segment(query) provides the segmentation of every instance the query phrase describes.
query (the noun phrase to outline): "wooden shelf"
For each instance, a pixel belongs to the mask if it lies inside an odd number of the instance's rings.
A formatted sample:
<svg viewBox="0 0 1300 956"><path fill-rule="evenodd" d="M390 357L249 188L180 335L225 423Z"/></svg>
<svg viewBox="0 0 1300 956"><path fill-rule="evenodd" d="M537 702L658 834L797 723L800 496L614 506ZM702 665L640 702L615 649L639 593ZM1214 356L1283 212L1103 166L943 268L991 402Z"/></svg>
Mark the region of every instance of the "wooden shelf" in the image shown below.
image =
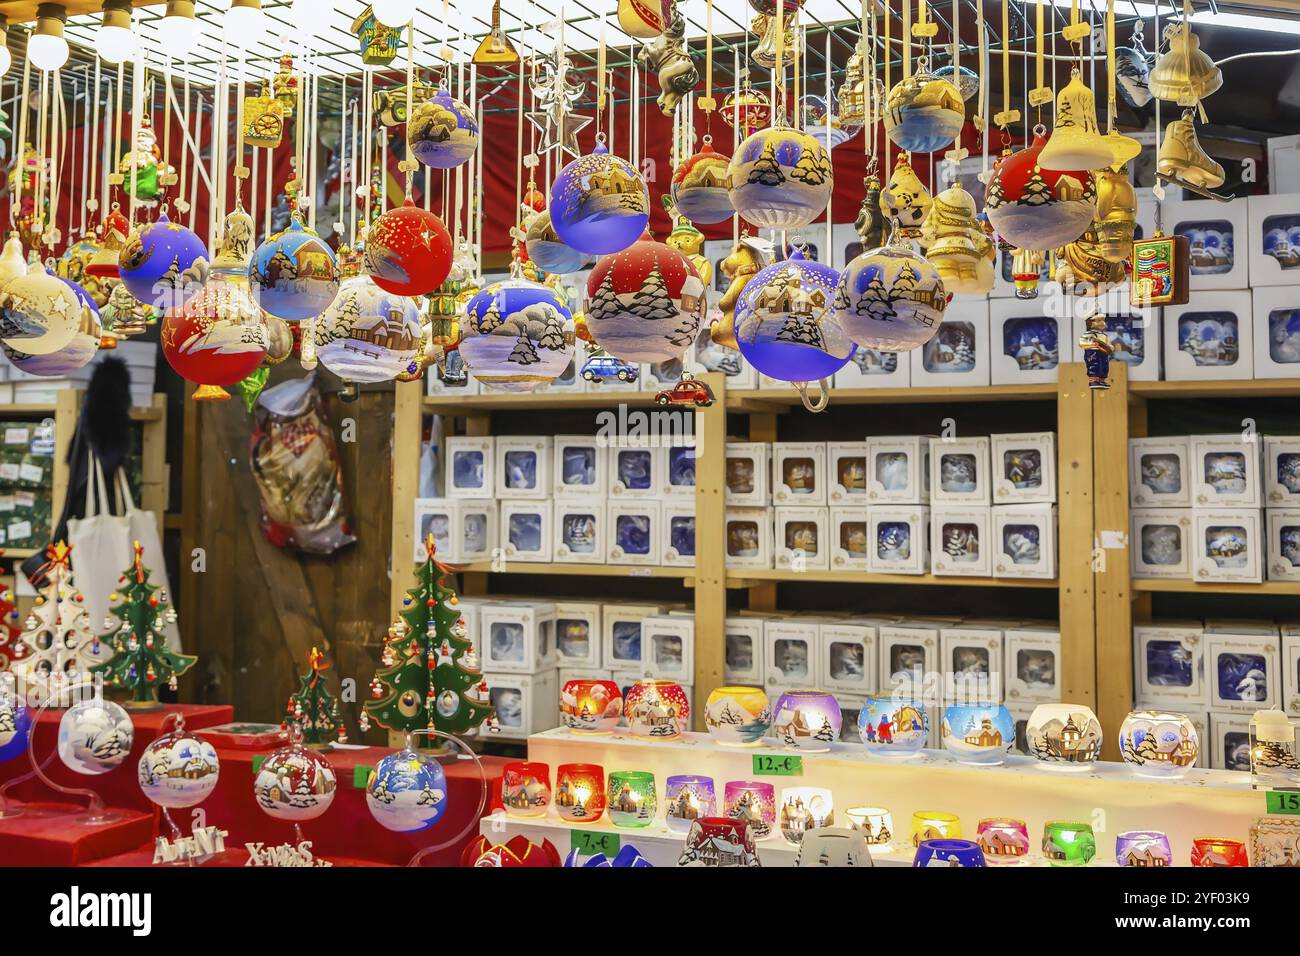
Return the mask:
<svg viewBox="0 0 1300 956"><path fill-rule="evenodd" d="M1140 398L1210 398L1214 397L1231 398L1300 396L1300 379L1255 379L1236 381L1131 381L1128 386L1131 395Z"/></svg>
<svg viewBox="0 0 1300 956"><path fill-rule="evenodd" d="M1300 595L1300 581L1267 581L1260 583L1199 582L1185 579L1134 579L1131 584L1134 592L1177 593L1240 594L1266 596L1271 595L1284 595L1293 596Z"/></svg>
<svg viewBox="0 0 1300 956"><path fill-rule="evenodd" d="M37 553L37 549L33 548L2 548L3 554L0 554L0 558L11 560L23 560Z"/></svg>
<svg viewBox="0 0 1300 956"><path fill-rule="evenodd" d="M1054 400L1059 386L1053 383L1039 384L1001 385L970 387L844 388L831 388L830 404L890 404L1009 401L1022 399ZM792 389L752 389L727 391L727 408L741 407L750 402L765 403L776 405L800 405L802 401L797 390Z"/></svg>
<svg viewBox="0 0 1300 956"><path fill-rule="evenodd" d="M1057 588L1058 582L1054 579L1005 578L950 576L937 576L932 574L910 575L847 571L829 571L819 570L798 572L784 569L729 569L727 573L727 588L749 587L761 582L808 582L854 584L952 586L981 587L1039 588L1046 589Z"/></svg>
<svg viewBox="0 0 1300 956"><path fill-rule="evenodd" d="M501 393L461 396L425 396L421 402L425 412L457 414L479 411L534 409L597 408L611 408L621 404L634 405L653 405L656 392L611 390L583 392L545 392L538 394L516 393Z"/></svg>
<svg viewBox="0 0 1300 956"><path fill-rule="evenodd" d="M54 415L56 409L53 403L33 403L29 404L0 404L0 416Z"/></svg>
<svg viewBox="0 0 1300 956"><path fill-rule="evenodd" d="M685 568L653 566L530 562L520 560L507 560L502 567L494 567L491 562L473 562L459 567L460 571L471 573L530 574L573 576L625 577L632 578L644 577L679 579L693 578L696 571L692 568Z"/></svg>

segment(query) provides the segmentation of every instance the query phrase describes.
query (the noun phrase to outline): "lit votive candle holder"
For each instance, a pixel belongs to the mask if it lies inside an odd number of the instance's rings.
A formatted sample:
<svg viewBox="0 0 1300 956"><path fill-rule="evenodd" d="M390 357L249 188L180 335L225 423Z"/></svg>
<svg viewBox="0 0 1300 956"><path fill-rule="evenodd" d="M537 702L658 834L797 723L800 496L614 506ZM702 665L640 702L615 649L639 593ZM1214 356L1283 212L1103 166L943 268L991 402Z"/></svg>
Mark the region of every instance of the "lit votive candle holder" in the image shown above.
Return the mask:
<svg viewBox="0 0 1300 956"><path fill-rule="evenodd" d="M928 720L925 708L920 702L911 698L892 695L875 695L867 697L859 711L858 724L859 736L867 753L874 756L905 759L917 756L925 746L928 738Z"/></svg>
<svg viewBox="0 0 1300 956"><path fill-rule="evenodd" d="M846 809L844 814L853 828L862 831L869 850L873 853L888 852L893 836L893 822L891 813L885 808L859 806Z"/></svg>
<svg viewBox="0 0 1300 956"><path fill-rule="evenodd" d="M991 702L951 704L945 710L942 725L942 744L959 762L975 765L992 765L1002 763L1008 751L1015 741L1014 721L1005 705Z"/></svg>
<svg viewBox="0 0 1300 956"><path fill-rule="evenodd" d="M945 838L961 838L960 820L958 816L947 812L926 810L917 810L912 815L912 844L915 849L923 840Z"/></svg>
<svg viewBox="0 0 1300 956"><path fill-rule="evenodd" d="M805 831L833 826L834 820L832 794L828 788L801 786L783 788L778 813L778 824L781 833L788 843L796 846L801 844Z"/></svg>
<svg viewBox="0 0 1300 956"><path fill-rule="evenodd" d="M621 770L610 772L607 795L607 810L611 821L615 826L627 828L645 828L652 823L657 810L657 797L654 775L650 772Z"/></svg>
<svg viewBox="0 0 1300 956"><path fill-rule="evenodd" d="M760 687L729 685L716 688L710 693L706 703L705 720L706 728L711 738L721 745L735 747L758 746L771 727L772 715L767 695Z"/></svg>
<svg viewBox="0 0 1300 956"><path fill-rule="evenodd" d="M1119 866L1142 867L1167 867L1172 865L1172 850L1167 835L1158 831L1129 831L1116 836L1116 861Z"/></svg>
<svg viewBox="0 0 1300 956"><path fill-rule="evenodd" d="M1253 783L1256 789L1293 789L1300 784L1300 758L1297 753L1297 740L1296 727L1282 710L1261 710L1255 712L1248 725L1249 753Z"/></svg>
<svg viewBox="0 0 1300 956"><path fill-rule="evenodd" d="M838 739L842 723L841 710L834 695L820 690L798 690L785 693L779 699L773 714L773 734L787 747L807 752L829 751Z"/></svg>
<svg viewBox="0 0 1300 956"><path fill-rule="evenodd" d="M507 764L503 771L501 790L502 804L508 816L523 818L541 817L546 815L551 803L549 766L542 762L518 761Z"/></svg>
<svg viewBox="0 0 1300 956"><path fill-rule="evenodd" d="M1027 855L1030 843L1027 825L1024 821L1006 818L988 818L979 820L976 839L980 846L988 863L992 865L1013 864L1021 861Z"/></svg>
<svg viewBox="0 0 1300 956"><path fill-rule="evenodd" d="M1045 824L1042 846L1043 856L1054 866L1082 866L1087 864L1095 857L1096 851L1095 837L1091 826L1087 823L1064 821L1050 821Z"/></svg>
<svg viewBox="0 0 1300 956"><path fill-rule="evenodd" d="M1046 769L1066 771L1085 771L1091 769L1100 756L1103 738L1102 727L1094 712L1086 706L1066 703L1044 703L1035 707L1026 725L1026 743L1028 751Z"/></svg>
<svg viewBox="0 0 1300 956"><path fill-rule="evenodd" d="M912 866L920 868L941 867L983 867L987 866L984 854L977 842L964 839L952 839L940 838L921 841L914 857Z"/></svg>
<svg viewBox="0 0 1300 956"><path fill-rule="evenodd" d="M560 710L563 724L576 734L607 734L613 731L621 718L623 710L623 697L616 683L609 680L587 679L576 679L565 682L560 697Z"/></svg>
<svg viewBox="0 0 1300 956"><path fill-rule="evenodd" d="M637 681L627 692L624 703L629 731L635 737L658 739L676 739L681 737L688 724L690 709L686 694L680 685L672 681L647 679Z"/></svg>
<svg viewBox="0 0 1300 956"><path fill-rule="evenodd" d="M1191 854L1191 865L1201 867L1249 867L1248 853L1243 841L1228 838L1204 837L1194 839Z"/></svg>
<svg viewBox="0 0 1300 956"><path fill-rule="evenodd" d="M1199 736L1191 720L1184 714L1158 710L1139 710L1130 712L1123 721L1119 735L1119 746L1122 757L1140 776L1175 779L1185 776L1199 755Z"/></svg>
<svg viewBox="0 0 1300 956"><path fill-rule="evenodd" d="M759 781L730 781L725 784L723 811L725 816L745 820L754 839L761 840L772 835L776 821L775 794L773 785Z"/></svg>
<svg viewBox="0 0 1300 956"><path fill-rule="evenodd" d="M558 814L564 822L576 824L592 823L599 820L605 809L606 798L604 772L599 765L581 763L561 764L557 769L554 802Z"/></svg>
<svg viewBox="0 0 1300 956"><path fill-rule="evenodd" d="M665 789L665 818L668 828L676 832L688 832L692 822L700 818L716 816L716 793L713 779L707 776L685 775L674 775L667 778Z"/></svg>

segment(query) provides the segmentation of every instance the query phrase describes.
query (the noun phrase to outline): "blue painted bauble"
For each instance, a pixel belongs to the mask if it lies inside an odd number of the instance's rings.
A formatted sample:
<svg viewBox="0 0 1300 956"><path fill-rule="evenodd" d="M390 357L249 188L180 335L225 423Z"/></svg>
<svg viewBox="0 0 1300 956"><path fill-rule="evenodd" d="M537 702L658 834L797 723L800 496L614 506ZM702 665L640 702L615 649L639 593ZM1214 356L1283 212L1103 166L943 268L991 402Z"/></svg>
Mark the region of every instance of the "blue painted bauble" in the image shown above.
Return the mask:
<svg viewBox="0 0 1300 956"><path fill-rule="evenodd" d="M7 345L29 355L47 355L60 351L72 341L82 323L84 309L76 294L66 282L48 273L37 263L31 263L27 274L10 280L0 292L0 339Z"/></svg>
<svg viewBox="0 0 1300 956"><path fill-rule="evenodd" d="M861 347L891 352L901 352L918 348L935 335L947 306L947 296L940 274L928 260L915 254L910 245L899 242L862 253L849 262L840 278L834 302L837 317L847 335Z"/></svg>
<svg viewBox="0 0 1300 956"><path fill-rule="evenodd" d="M319 316L333 301L339 288L338 268L334 253L315 231L304 225L296 214L287 228L265 240L254 252L249 268L250 289L254 299L263 310L286 321L295 322Z"/></svg>
<svg viewBox="0 0 1300 956"><path fill-rule="evenodd" d="M59 724L57 743L57 751L63 763L78 774L97 775L111 771L123 763L131 752L134 735L133 725L125 709L115 702L95 698L76 703L63 714Z"/></svg>
<svg viewBox="0 0 1300 956"><path fill-rule="evenodd" d="M142 224L136 228L119 253L118 267L121 281L137 301L160 309L179 308L200 290L207 281L209 269L208 253L204 244L193 231L177 223L172 223L164 213L155 222Z"/></svg>
<svg viewBox="0 0 1300 956"><path fill-rule="evenodd" d="M637 240L649 223L649 197L643 177L628 162L609 153L603 142L598 142L593 152L573 160L559 172L552 186L549 206L552 226L561 241L580 252L595 255L603 255L621 251Z"/></svg>
<svg viewBox="0 0 1300 956"><path fill-rule="evenodd" d="M198 805L215 790L219 774L219 760L214 747L208 741L182 730L166 734L150 743L139 760L137 778L142 791L151 802L166 808L184 808Z"/></svg>
<svg viewBox="0 0 1300 956"><path fill-rule="evenodd" d="M552 226L549 211L544 210L529 217L526 233L526 249L529 260L544 272L562 274L576 272L586 265L590 257L561 242Z"/></svg>
<svg viewBox="0 0 1300 956"><path fill-rule="evenodd" d="M778 126L757 131L742 142L733 155L729 168L730 185L729 196L733 208L746 220L762 228L787 229L805 226L817 219L825 209L833 188L833 173L829 153L817 139L806 133L786 127Z"/></svg>
<svg viewBox="0 0 1300 956"><path fill-rule="evenodd" d="M324 366L348 382L375 383L393 380L414 362L421 348L422 334L419 309L414 299L384 291L366 274L344 280L334 301L325 311L316 325L317 358Z"/></svg>
<svg viewBox="0 0 1300 956"><path fill-rule="evenodd" d="M32 722L31 713L21 695L11 687L0 691L0 762L4 762L19 756L26 751Z"/></svg>
<svg viewBox="0 0 1300 956"><path fill-rule="evenodd" d="M462 164L473 155L479 140L478 124L471 110L462 102L452 97L446 89L440 89L432 98L415 106L407 123L407 142L417 160L428 166L441 169L450 169Z"/></svg>
<svg viewBox="0 0 1300 956"><path fill-rule="evenodd" d="M735 314L735 335L740 350L745 359L762 373L779 380L804 383L828 378L849 361L855 345L842 327L832 307L839 274L836 270L806 258L797 250L790 258L765 267L750 280L738 299Z"/></svg>
<svg viewBox="0 0 1300 956"><path fill-rule="evenodd" d="M964 102L961 94L952 83L929 72L923 65L919 71L896 84L887 96L884 123L889 139L902 150L917 153L928 153L947 147L959 136L964 120Z"/></svg>
<svg viewBox="0 0 1300 956"><path fill-rule="evenodd" d="M98 308L89 293L77 283L67 279L61 279L73 292L81 306L80 319L77 329L71 340L59 351L42 355L32 355L5 343L1 346L5 356L16 367L29 374L43 377L62 378L88 364L99 349L102 330Z"/></svg>
<svg viewBox="0 0 1300 956"><path fill-rule="evenodd" d="M565 371L573 357L573 334L572 315L558 294L550 288L521 278L512 278L490 284L471 299L466 308L468 317L458 351L477 380L490 387L507 391L529 391L544 383L552 382Z"/></svg>
<svg viewBox="0 0 1300 956"><path fill-rule="evenodd" d="M370 773L366 788L366 804L375 820L387 829L398 832L413 832L423 830L434 824L442 815L446 806L447 784L444 770L434 758L419 754L410 749L404 749L382 758Z"/></svg>

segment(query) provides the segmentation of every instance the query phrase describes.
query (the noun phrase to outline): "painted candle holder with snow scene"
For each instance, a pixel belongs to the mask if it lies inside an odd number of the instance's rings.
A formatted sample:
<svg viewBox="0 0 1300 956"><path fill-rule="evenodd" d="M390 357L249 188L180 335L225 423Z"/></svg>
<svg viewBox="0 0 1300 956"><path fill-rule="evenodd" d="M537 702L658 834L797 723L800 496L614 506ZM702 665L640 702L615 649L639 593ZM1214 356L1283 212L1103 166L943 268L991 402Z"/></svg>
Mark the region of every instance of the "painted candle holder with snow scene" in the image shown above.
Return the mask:
<svg viewBox="0 0 1300 956"><path fill-rule="evenodd" d="M859 711L858 722L859 734L866 752L874 756L897 759L906 759L918 755L925 746L928 736L928 720L924 706L918 701L908 698L890 695L867 696Z"/></svg>
<svg viewBox="0 0 1300 956"><path fill-rule="evenodd" d="M566 682L562 687L560 699L560 710L564 725L576 734L609 734L615 729L623 713L623 698L617 684L611 680L589 679L574 679Z"/></svg>
<svg viewBox="0 0 1300 956"><path fill-rule="evenodd" d="M767 694L760 688L751 686L730 685L715 688L710 694L706 703L705 722L708 733L713 740L722 746L737 747L758 746L771 727L772 715Z"/></svg>
<svg viewBox="0 0 1300 956"><path fill-rule="evenodd" d="M833 742L838 739L843 717L838 703L832 694L818 690L797 690L785 693L779 699L774 712L773 723L774 735L787 747L807 752L831 751Z"/></svg>

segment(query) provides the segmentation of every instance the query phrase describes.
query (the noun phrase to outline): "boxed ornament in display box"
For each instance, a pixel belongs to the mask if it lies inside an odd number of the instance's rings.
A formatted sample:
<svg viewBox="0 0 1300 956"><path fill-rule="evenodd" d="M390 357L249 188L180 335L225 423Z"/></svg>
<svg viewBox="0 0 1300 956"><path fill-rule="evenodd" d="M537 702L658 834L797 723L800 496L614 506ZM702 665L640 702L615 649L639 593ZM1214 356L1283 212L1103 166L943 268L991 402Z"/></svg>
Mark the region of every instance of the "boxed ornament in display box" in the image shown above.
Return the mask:
<svg viewBox="0 0 1300 956"><path fill-rule="evenodd" d="M484 605L479 611L479 625L482 647L482 670L497 672L533 673L554 668L557 662L554 634L556 606L552 603L519 599L505 599Z"/></svg>
<svg viewBox="0 0 1300 956"><path fill-rule="evenodd" d="M559 724L558 699L559 695L558 675L556 669L552 668L536 673L526 674L485 671L484 678L488 685L489 698L495 710L500 738L523 739L533 734L552 729Z"/></svg>
<svg viewBox="0 0 1300 956"><path fill-rule="evenodd" d="M590 435L556 435L553 440L553 493L556 500L571 496L603 499L606 494L608 470L608 450L601 439Z"/></svg>
<svg viewBox="0 0 1300 956"><path fill-rule="evenodd" d="M867 567L872 573L926 574L929 570L929 537L930 507L918 504L881 504L866 508L867 528Z"/></svg>
<svg viewBox="0 0 1300 956"><path fill-rule="evenodd" d="M1229 712L1249 715L1258 710L1278 708L1281 696L1281 672L1280 638L1275 628L1272 634L1212 632L1207 628L1204 638L1205 667L1209 693L1209 708L1212 712Z"/></svg>
<svg viewBox="0 0 1300 956"><path fill-rule="evenodd" d="M1028 384L1057 382L1059 364L1077 361L1071 320L1051 313L1043 300L993 299L989 304L989 322L992 345L991 351L990 384Z"/></svg>
<svg viewBox="0 0 1300 956"><path fill-rule="evenodd" d="M988 300L982 297L977 298L958 295L949 305L935 335L924 344L911 352L911 387L977 387L990 385L990 345Z"/></svg>
<svg viewBox="0 0 1300 956"><path fill-rule="evenodd" d="M929 499L929 453L933 439L928 436L899 436L895 437L869 437L866 442L867 478L867 498L872 505L883 503L926 503Z"/></svg>
<svg viewBox="0 0 1300 956"><path fill-rule="evenodd" d="M932 573L938 576L989 576L991 572L990 507L984 506L937 505L931 509L930 526L930 553Z"/></svg>
<svg viewBox="0 0 1300 956"><path fill-rule="evenodd" d="M1219 435L1194 435L1190 437L1191 452L1190 465L1193 492L1192 503L1195 508L1213 508L1228 507L1257 508L1263 504L1260 493L1260 460L1263 450L1263 441L1255 434L1230 433Z"/></svg>
<svg viewBox="0 0 1300 956"><path fill-rule="evenodd" d="M1246 198L1236 198L1226 203L1209 200L1165 200L1161 211L1167 234L1187 236L1190 248L1190 287L1193 299L1202 291L1246 289L1250 287L1250 261L1248 235L1248 203Z"/></svg>
<svg viewBox="0 0 1300 956"><path fill-rule="evenodd" d="M955 703L999 702L1003 699L1002 670L1004 651L1002 628L973 621L940 628L940 643L945 679L943 692L945 705Z"/></svg>
<svg viewBox="0 0 1300 956"><path fill-rule="evenodd" d="M860 747L861 739L858 725L861 711L866 703L867 695L836 693L836 699L841 711L842 721L838 742Z"/></svg>
<svg viewBox="0 0 1300 956"><path fill-rule="evenodd" d="M724 675L727 683L762 685L765 681L764 617L740 613L739 615L727 615L725 622Z"/></svg>
<svg viewBox="0 0 1300 956"><path fill-rule="evenodd" d="M772 567L773 557L773 540L772 535L773 513L771 508L737 508L727 507L725 517L725 536L726 568L753 568L764 569Z"/></svg>
<svg viewBox="0 0 1300 956"><path fill-rule="evenodd" d="M1255 335L1253 373L1255 378L1300 378L1300 304L1293 288L1282 286L1257 287L1251 292ZM1296 232L1300 239L1300 226Z"/></svg>
<svg viewBox="0 0 1300 956"><path fill-rule="evenodd" d="M725 452L724 480L726 485L725 502L728 507L766 507L769 503L770 460L771 446L763 442L737 442L727 441Z"/></svg>
<svg viewBox="0 0 1300 956"><path fill-rule="evenodd" d="M1106 332L1113 350L1111 363L1125 363L1129 381L1156 381L1162 378L1162 318L1160 309L1149 309L1143 314L1130 312L1117 305L1105 311ZM1074 315L1072 338L1078 353L1077 342L1086 331L1087 314L1079 312ZM1109 296L1100 301L1108 306L1113 300ZM1082 361L1082 354L1078 354L1075 360ZM1127 303L1127 294L1119 301Z"/></svg>
<svg viewBox="0 0 1300 956"><path fill-rule="evenodd" d="M659 478L661 471L658 459L665 449L659 447L615 444L608 448L609 475L608 484L610 494L622 498L660 498Z"/></svg>
<svg viewBox="0 0 1300 956"><path fill-rule="evenodd" d="M667 567L695 567L696 544L695 529L696 525L695 504L694 500L671 499L664 502L662 506L662 517L664 546L661 564Z"/></svg>
<svg viewBox="0 0 1300 956"><path fill-rule="evenodd" d="M947 624L956 624L956 621L923 621L914 619L881 625L878 630L878 646L879 678L877 682L877 692L920 698L927 688L930 675L938 673L940 666L940 628Z"/></svg>
<svg viewBox="0 0 1300 956"><path fill-rule="evenodd" d="M645 618L661 614L665 608L658 604L606 603L602 610L602 641L603 663L605 667L616 670L634 671L639 674L643 671L646 659L644 655L643 622Z"/></svg>
<svg viewBox="0 0 1300 956"><path fill-rule="evenodd" d="M1300 630L1294 625L1283 626L1281 647L1283 676L1282 685L1282 708L1290 717L1300 717Z"/></svg>
<svg viewBox="0 0 1300 956"><path fill-rule="evenodd" d="M1135 700L1139 707L1155 709L1166 708L1180 712L1185 708L1205 708L1209 706L1209 695L1205 677L1205 635L1201 622L1173 620L1136 624L1133 629L1134 679Z"/></svg>
<svg viewBox="0 0 1300 956"><path fill-rule="evenodd" d="M666 614L650 616L644 619L642 629L644 676L648 678L672 680L681 683L691 682L694 672L695 622L693 616Z"/></svg>
<svg viewBox="0 0 1300 956"><path fill-rule="evenodd" d="M990 441L988 437L936 438L930 442L929 457L930 479L930 503L936 506L941 504L986 505L991 502L991 464Z"/></svg>
<svg viewBox="0 0 1300 956"><path fill-rule="evenodd" d="M829 512L829 533L830 570L865 571L869 569L869 543L868 516L869 510L859 505L854 506L830 507Z"/></svg>
<svg viewBox="0 0 1300 956"><path fill-rule="evenodd" d="M835 389L884 388L904 388L910 386L911 364L908 353L888 352L855 345L848 363L834 374L832 384Z"/></svg>
<svg viewBox="0 0 1300 956"><path fill-rule="evenodd" d="M1211 765L1213 769L1235 771L1249 773L1251 769L1249 735L1250 715L1212 711L1209 713Z"/></svg>
<svg viewBox="0 0 1300 956"><path fill-rule="evenodd" d="M1300 581L1300 508L1290 509L1279 509L1269 508L1265 514L1267 545L1265 557L1267 579L1279 581Z"/></svg>
<svg viewBox="0 0 1300 956"><path fill-rule="evenodd" d="M764 624L764 654L766 665L766 685L769 689L777 687L789 687L808 688L816 680L820 659L820 625L824 619L812 616L766 620Z"/></svg>
<svg viewBox="0 0 1300 956"><path fill-rule="evenodd" d="M869 694L875 692L879 668L877 652L878 628L884 621L873 618L847 618L822 624L820 628L820 662L816 682L817 687L832 691L839 697L842 692L853 694Z"/></svg>
<svg viewBox="0 0 1300 956"><path fill-rule="evenodd" d="M1152 438L1129 438L1129 504L1135 508L1179 508L1190 507L1192 503L1192 480L1191 441L1188 435Z"/></svg>
<svg viewBox="0 0 1300 956"><path fill-rule="evenodd" d="M1261 512L1256 508L1219 508L1202 510L1194 509L1194 547L1192 561L1192 578L1197 581L1255 583L1262 582L1264 551L1260 522Z"/></svg>
<svg viewBox="0 0 1300 956"><path fill-rule="evenodd" d="M774 538L775 565L778 569L805 570L826 570L829 566L829 551L827 533L829 518L828 508L822 507L776 507Z"/></svg>
<svg viewBox="0 0 1300 956"><path fill-rule="evenodd" d="M828 478L826 464L826 444L822 442L808 443L777 442L772 445L772 500L774 504L781 505L817 506L827 504Z"/></svg>
<svg viewBox="0 0 1300 956"><path fill-rule="evenodd" d="M1288 436L1265 436L1264 441L1264 455L1262 491L1264 505L1269 508L1281 507L1288 508L1300 507L1300 437Z"/></svg>
<svg viewBox="0 0 1300 956"><path fill-rule="evenodd" d="M494 441L492 437L449 436L445 440L446 467L445 472L444 495L449 498L490 498L496 496Z"/></svg>
<svg viewBox="0 0 1300 956"><path fill-rule="evenodd" d="M670 445L663 449L659 457L663 471L659 484L661 494L670 498L678 498L694 500L695 492L696 448L694 444Z"/></svg>
<svg viewBox="0 0 1300 956"><path fill-rule="evenodd" d="M992 500L996 505L1056 502L1056 457L1055 436L1053 432L1036 433L994 434L990 436L991 448Z"/></svg>
<svg viewBox="0 0 1300 956"><path fill-rule="evenodd" d="M1300 193L1250 196L1248 201L1250 285L1255 288L1277 286L1300 285Z"/></svg>
<svg viewBox="0 0 1300 956"><path fill-rule="evenodd" d="M541 501L521 501L509 500L500 502L499 528L500 532L500 543L504 559L527 562L550 562L552 558L553 528L553 502L549 500Z"/></svg>
<svg viewBox="0 0 1300 956"><path fill-rule="evenodd" d="M1043 504L999 505L992 508L993 576L997 578L1034 578L1051 579L1057 576L1057 509L1055 504Z"/></svg>
<svg viewBox="0 0 1300 956"><path fill-rule="evenodd" d="M560 668L600 668L602 661L602 641L601 636L602 604L595 601L581 601L559 600L554 603L554 625L556 660Z"/></svg>
<svg viewBox="0 0 1300 956"><path fill-rule="evenodd" d="M1250 291L1213 291L1195 293L1187 305L1166 306L1163 311L1163 366L1167 380L1233 380L1253 378L1253 306Z"/></svg>
<svg viewBox="0 0 1300 956"><path fill-rule="evenodd" d="M834 505L860 503L866 501L867 481L867 446L865 442L827 442L827 460L830 479L828 503Z"/></svg>
<svg viewBox="0 0 1300 956"><path fill-rule="evenodd" d="M1129 547L1132 578L1137 579L1190 579L1194 512L1189 509L1147 508L1135 508L1130 511L1131 530Z"/></svg>
<svg viewBox="0 0 1300 956"><path fill-rule="evenodd" d="M607 510L607 564L648 565L656 566L660 564L663 548L661 521L662 516L660 501L637 498L629 500L610 500Z"/></svg>
<svg viewBox="0 0 1300 956"><path fill-rule="evenodd" d="M496 496L500 498L527 499L547 499L551 497L552 466L551 461L552 441L550 437L510 437L496 437L495 448L495 460Z"/></svg>
<svg viewBox="0 0 1300 956"><path fill-rule="evenodd" d="M594 496L589 498L563 497L554 499L552 503L554 535L553 560L558 563L584 563L599 564L606 563L607 553L608 520L604 501Z"/></svg>
<svg viewBox="0 0 1300 956"><path fill-rule="evenodd" d="M1030 624L1003 629L1003 679L1006 700L1031 703L1054 702L1061 700L1060 671L1061 641L1059 627Z"/></svg>
<svg viewBox="0 0 1300 956"><path fill-rule="evenodd" d="M461 564L489 559L498 543L497 520L497 501L462 498L416 498L414 508L414 560L418 563L426 559L425 542L429 533L433 534L439 559L449 564Z"/></svg>

